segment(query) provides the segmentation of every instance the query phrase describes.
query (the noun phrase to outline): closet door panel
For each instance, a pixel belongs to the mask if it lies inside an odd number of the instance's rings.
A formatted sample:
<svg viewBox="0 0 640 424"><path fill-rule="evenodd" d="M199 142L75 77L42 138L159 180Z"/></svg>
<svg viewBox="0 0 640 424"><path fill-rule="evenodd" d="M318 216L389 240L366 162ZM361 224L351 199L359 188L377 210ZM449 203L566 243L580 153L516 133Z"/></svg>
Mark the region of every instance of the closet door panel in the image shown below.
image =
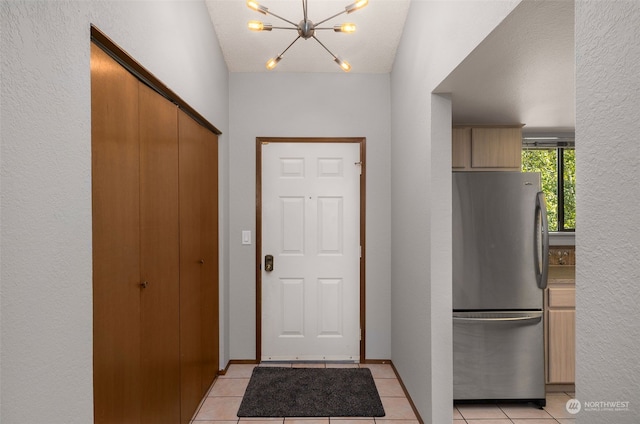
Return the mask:
<svg viewBox="0 0 640 424"><path fill-rule="evenodd" d="M93 271L94 345L94 414L96 423L137 423L140 419L140 318L139 200L138 81L93 43L91 49L92 152Z"/></svg>
<svg viewBox="0 0 640 424"><path fill-rule="evenodd" d="M217 373L219 366L219 340L218 333L219 311L218 305L219 285L218 281L219 275L218 252L218 153L217 136L200 126L202 134L201 142L202 180L202 248L205 261L203 265L202 286L202 314L203 372L202 387L205 392L212 383Z"/></svg>
<svg viewBox="0 0 640 424"><path fill-rule="evenodd" d="M145 287L141 291L141 363L143 390L142 395L142 424L178 423L180 418L180 400L179 267L178 145L177 107L140 82L139 94L140 160L141 277Z"/></svg>
<svg viewBox="0 0 640 424"><path fill-rule="evenodd" d="M202 384L202 363L201 354L202 350L201 299L201 276L206 262L201 249L201 233L202 211L201 193L202 187L199 130L199 125L182 111L178 111L179 121L179 171L180 215L180 327L181 385L181 421L188 424L203 395Z"/></svg>

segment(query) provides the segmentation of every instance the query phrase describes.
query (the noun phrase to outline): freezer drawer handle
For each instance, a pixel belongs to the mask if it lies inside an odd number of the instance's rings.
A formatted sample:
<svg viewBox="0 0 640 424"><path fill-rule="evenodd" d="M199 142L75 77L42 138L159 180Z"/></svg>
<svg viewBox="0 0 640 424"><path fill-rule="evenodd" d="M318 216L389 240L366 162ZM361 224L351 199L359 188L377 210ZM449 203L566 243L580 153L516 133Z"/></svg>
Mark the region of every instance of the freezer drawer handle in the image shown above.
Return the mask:
<svg viewBox="0 0 640 424"><path fill-rule="evenodd" d="M542 319L541 314L536 316L509 317L489 318L480 318L462 317L458 317L454 316L453 319L455 321L464 321L487 322L494 322L517 321L534 321L534 320L538 321Z"/></svg>

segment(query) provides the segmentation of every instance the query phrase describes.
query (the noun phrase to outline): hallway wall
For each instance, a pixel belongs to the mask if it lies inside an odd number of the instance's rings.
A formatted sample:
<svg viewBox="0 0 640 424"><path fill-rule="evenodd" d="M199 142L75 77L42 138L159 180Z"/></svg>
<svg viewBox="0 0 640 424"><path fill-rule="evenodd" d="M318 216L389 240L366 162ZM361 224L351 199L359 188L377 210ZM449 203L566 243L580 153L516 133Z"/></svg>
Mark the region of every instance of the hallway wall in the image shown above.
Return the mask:
<svg viewBox="0 0 640 424"><path fill-rule="evenodd" d="M231 359L255 359L255 266L257 262L254 244L247 246L240 243L242 230L251 230L255 238L255 137L366 137L367 200L366 304L366 356L372 359L389 359L391 353L390 338L390 146L390 95L388 74L298 73L273 72L269 73L231 73L230 78L230 212L231 296L230 307ZM285 69L286 57L278 67Z"/></svg>
<svg viewBox="0 0 640 424"><path fill-rule="evenodd" d="M133 2L109 1L27 1L0 1L1 34L0 131L1 190L0 347L0 423L86 424L93 421L92 374L91 131L90 76L90 24L94 23L111 38L221 130L221 187L227 186L225 153L228 127L228 74L204 3L191 1ZM221 285L225 284L225 241L222 233ZM221 203L221 217L226 217L224 197Z"/></svg>
<svg viewBox="0 0 640 424"><path fill-rule="evenodd" d="M640 77L638 71L640 60L640 3L633 1L576 1L576 209L577 213L576 256L576 399L582 403L582 410L575 416L579 424L637 424L640 413L638 390L640 383L640 367L637 359L640 348L640 291L637 286L640 279L640 218L638 212L640 204ZM589 402L626 402L626 410L612 411L588 405Z"/></svg>
<svg viewBox="0 0 640 424"><path fill-rule="evenodd" d="M451 101L446 97L431 94L438 85L517 5L518 1L419 1L412 1L391 78L392 142L392 304L392 359L420 414L426 423L446 423L452 420L451 245Z"/></svg>

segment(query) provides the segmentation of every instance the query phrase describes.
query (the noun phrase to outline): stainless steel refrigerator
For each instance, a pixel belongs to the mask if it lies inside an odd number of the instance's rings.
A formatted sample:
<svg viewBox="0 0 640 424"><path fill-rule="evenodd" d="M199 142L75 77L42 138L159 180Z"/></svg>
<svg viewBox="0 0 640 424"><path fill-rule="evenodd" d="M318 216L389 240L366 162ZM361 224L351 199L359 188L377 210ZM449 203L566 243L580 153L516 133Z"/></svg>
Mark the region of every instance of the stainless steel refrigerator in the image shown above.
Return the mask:
<svg viewBox="0 0 640 424"><path fill-rule="evenodd" d="M454 401L530 401L545 406L543 299L543 291L547 283L548 257L548 229L544 196L540 189L540 174L513 172L454 172L453 177L453 345Z"/></svg>

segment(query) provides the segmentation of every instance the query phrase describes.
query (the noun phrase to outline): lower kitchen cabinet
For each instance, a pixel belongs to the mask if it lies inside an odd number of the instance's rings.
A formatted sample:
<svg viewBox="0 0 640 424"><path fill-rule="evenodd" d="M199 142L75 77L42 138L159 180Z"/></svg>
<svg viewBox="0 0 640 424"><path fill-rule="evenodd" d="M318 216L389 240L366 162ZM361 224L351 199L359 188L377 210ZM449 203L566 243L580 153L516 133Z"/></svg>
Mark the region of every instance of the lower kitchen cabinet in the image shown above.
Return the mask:
<svg viewBox="0 0 640 424"><path fill-rule="evenodd" d="M547 360L547 384L575 384L575 285L574 280L550 280L548 289L546 291L546 322L547 342L546 346Z"/></svg>

